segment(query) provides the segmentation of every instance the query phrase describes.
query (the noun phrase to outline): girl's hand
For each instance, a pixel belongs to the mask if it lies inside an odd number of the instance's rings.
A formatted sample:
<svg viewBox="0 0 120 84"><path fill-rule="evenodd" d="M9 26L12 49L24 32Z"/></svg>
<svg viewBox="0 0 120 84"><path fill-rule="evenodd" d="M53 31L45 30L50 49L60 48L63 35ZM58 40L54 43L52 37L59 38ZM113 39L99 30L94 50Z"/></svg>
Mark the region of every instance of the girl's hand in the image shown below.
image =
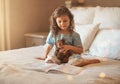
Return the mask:
<svg viewBox="0 0 120 84"><path fill-rule="evenodd" d="M39 57L41 58L37 58L35 59L41 60L45 60L47 58L43 58Z"/></svg>
<svg viewBox="0 0 120 84"><path fill-rule="evenodd" d="M69 50L71 49L71 45L63 45L61 51L61 52L65 53Z"/></svg>

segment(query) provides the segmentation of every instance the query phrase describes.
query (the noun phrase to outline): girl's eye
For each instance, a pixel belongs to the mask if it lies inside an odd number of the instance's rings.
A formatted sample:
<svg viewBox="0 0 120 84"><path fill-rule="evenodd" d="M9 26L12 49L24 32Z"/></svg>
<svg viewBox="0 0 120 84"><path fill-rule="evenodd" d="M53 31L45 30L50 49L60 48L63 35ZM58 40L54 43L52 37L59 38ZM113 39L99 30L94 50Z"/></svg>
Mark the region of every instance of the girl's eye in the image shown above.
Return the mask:
<svg viewBox="0 0 120 84"><path fill-rule="evenodd" d="M62 22L67 22L69 20L65 20Z"/></svg>
<svg viewBox="0 0 120 84"><path fill-rule="evenodd" d="M59 23L64 22L64 23L68 21L66 20L62 21L59 21Z"/></svg>

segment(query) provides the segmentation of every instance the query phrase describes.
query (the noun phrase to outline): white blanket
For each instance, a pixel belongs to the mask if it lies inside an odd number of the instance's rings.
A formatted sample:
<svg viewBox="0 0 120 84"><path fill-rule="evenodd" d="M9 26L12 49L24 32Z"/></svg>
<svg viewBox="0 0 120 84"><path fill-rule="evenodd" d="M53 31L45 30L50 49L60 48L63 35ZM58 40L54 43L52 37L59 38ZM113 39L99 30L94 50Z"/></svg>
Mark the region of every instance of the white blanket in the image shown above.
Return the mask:
<svg viewBox="0 0 120 84"><path fill-rule="evenodd" d="M37 63L43 63L45 62L40 60L34 59L41 56L43 56L44 52L44 50L43 46L39 46L35 47L25 48L20 49L5 51L0 52L0 84L120 84L120 61L116 60L106 59L102 58L98 58L102 60L101 63L95 64L91 64L83 67L83 69L79 74L75 75L70 75L62 73L53 73L55 72L48 73L35 71L22 69L21 67L25 66L26 64Z"/></svg>

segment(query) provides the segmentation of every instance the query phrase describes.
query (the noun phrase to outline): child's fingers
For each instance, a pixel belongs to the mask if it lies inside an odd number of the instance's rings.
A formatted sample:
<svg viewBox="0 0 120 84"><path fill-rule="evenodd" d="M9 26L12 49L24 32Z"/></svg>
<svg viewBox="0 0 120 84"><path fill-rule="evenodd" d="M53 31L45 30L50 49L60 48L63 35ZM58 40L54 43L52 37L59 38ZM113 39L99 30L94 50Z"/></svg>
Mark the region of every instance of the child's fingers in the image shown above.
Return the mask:
<svg viewBox="0 0 120 84"><path fill-rule="evenodd" d="M45 58L37 58L35 59L41 60L45 60Z"/></svg>

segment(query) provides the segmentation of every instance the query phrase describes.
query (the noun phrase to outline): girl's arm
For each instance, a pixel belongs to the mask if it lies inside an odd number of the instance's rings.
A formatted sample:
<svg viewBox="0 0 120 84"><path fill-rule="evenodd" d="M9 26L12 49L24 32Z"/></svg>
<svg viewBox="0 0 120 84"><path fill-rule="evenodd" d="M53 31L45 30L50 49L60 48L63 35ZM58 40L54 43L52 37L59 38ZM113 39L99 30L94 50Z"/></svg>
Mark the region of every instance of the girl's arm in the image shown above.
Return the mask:
<svg viewBox="0 0 120 84"><path fill-rule="evenodd" d="M46 59L49 53L53 46L49 44L47 47L45 54L45 55L42 59L41 57L36 59L45 60Z"/></svg>
<svg viewBox="0 0 120 84"><path fill-rule="evenodd" d="M53 47L53 46L49 44L46 50L45 56L45 60L46 59L50 51Z"/></svg>
<svg viewBox="0 0 120 84"><path fill-rule="evenodd" d="M75 53L81 54L83 52L83 48L81 47L74 46L70 45L63 45L63 51L62 49L63 53L64 53L69 50L71 50Z"/></svg>

